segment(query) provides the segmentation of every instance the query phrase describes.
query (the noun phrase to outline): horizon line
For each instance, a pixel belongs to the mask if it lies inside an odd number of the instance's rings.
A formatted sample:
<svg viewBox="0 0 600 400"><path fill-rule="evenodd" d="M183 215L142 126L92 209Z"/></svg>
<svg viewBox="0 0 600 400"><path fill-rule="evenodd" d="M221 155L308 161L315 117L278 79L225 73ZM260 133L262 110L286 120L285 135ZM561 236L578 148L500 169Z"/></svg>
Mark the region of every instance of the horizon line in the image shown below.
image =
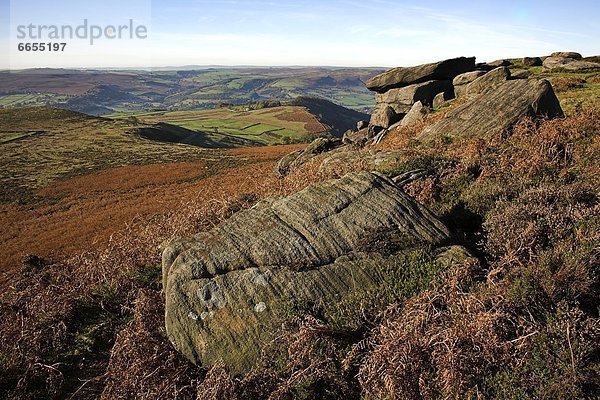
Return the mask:
<svg viewBox="0 0 600 400"><path fill-rule="evenodd" d="M6 68L0 69L0 72L17 72L47 70L76 70L80 71L89 70L142 70L149 71L157 69L169 70L194 68L195 69L226 68L242 68L247 69L254 68L261 69L306 68L349 69L387 69L396 67L380 66L360 66L338 65L303 65L299 64L287 65L264 65L242 64L188 64L184 65L146 66L126 66L94 67L69 66L61 67L42 67L20 68Z"/></svg>

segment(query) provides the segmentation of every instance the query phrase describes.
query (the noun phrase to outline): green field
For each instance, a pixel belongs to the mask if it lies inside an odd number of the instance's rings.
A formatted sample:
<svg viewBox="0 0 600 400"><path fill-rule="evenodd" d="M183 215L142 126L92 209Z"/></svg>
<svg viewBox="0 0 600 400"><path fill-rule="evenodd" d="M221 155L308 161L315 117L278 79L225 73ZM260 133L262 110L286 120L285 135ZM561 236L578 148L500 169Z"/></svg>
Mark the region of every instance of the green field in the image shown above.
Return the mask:
<svg viewBox="0 0 600 400"><path fill-rule="evenodd" d="M305 83L303 80L295 78L286 78L288 79L283 79L276 82L272 85L273 87L280 88L293 89L297 89L305 85Z"/></svg>
<svg viewBox="0 0 600 400"><path fill-rule="evenodd" d="M106 117L115 119L134 118L145 124L168 123L202 134L217 142L222 141L227 137L232 137L267 145L301 142L306 141L318 134L327 131L327 127L320 124L318 120L303 107L289 106L282 106L249 111L241 111L224 108L211 110L185 111L165 111L134 113L119 113L106 115Z"/></svg>
<svg viewBox="0 0 600 400"><path fill-rule="evenodd" d="M55 104L62 101L66 100L67 96L62 96L51 93L28 93L26 94L14 94L0 95L0 107L18 107L34 105L47 104Z"/></svg>

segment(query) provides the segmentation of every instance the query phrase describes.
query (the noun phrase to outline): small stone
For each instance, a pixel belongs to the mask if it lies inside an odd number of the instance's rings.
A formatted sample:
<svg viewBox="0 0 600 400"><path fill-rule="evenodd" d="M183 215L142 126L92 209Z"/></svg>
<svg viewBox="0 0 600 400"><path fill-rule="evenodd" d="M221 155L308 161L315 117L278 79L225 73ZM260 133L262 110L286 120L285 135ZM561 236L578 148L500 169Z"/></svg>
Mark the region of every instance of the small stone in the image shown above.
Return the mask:
<svg viewBox="0 0 600 400"><path fill-rule="evenodd" d="M260 313L264 312L267 308L266 304L263 302L259 302L259 303L255 305L254 310L255 312Z"/></svg>
<svg viewBox="0 0 600 400"><path fill-rule="evenodd" d="M342 139L343 144L349 144L364 145L367 141L369 137L369 128L364 128L358 131L347 131L344 135Z"/></svg>
<svg viewBox="0 0 600 400"><path fill-rule="evenodd" d="M437 110L438 109L442 108L450 104L450 103L455 99L447 94L449 93L440 93L434 98L433 103L433 108Z"/></svg>
<svg viewBox="0 0 600 400"><path fill-rule="evenodd" d="M398 118L396 113L392 107L384 104L376 109L372 115L370 122L370 124L374 126L378 126L383 128L387 128L397 121Z"/></svg>
<svg viewBox="0 0 600 400"><path fill-rule="evenodd" d="M416 102L406 116L402 119L401 124L402 127L407 127L415 124L424 120L425 109L421 102Z"/></svg>
<svg viewBox="0 0 600 400"><path fill-rule="evenodd" d="M486 74L486 71L481 70L477 70L475 71L467 72L459 75L454 78L452 82L453 86L460 86L465 85L472 82L476 79Z"/></svg>

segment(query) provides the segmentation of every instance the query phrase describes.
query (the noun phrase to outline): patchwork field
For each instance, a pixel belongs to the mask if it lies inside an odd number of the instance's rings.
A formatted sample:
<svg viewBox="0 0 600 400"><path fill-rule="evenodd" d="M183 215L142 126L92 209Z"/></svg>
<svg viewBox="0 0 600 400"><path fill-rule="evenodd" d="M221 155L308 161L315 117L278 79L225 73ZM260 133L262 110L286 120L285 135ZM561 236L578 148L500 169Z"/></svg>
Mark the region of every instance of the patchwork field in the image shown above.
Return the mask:
<svg viewBox="0 0 600 400"><path fill-rule="evenodd" d="M231 136L259 144L265 144L270 145L305 141L317 135L327 132L330 128L322 123L304 107L284 106L248 111L242 111L225 108L210 110L136 113L130 114L112 114L105 117L121 120L133 117L145 124L168 123L202 133L216 142L222 142L224 138Z"/></svg>
<svg viewBox="0 0 600 400"><path fill-rule="evenodd" d="M374 104L374 96L364 87L364 80L383 71L375 68L213 68L191 67L187 70L155 71L138 70L114 71L44 69L6 72L0 72L0 107L39 106L53 106L98 115L120 112L139 112L158 109L185 110L210 109L221 103L244 104L249 102L265 100L278 100L287 101L300 96L318 97L362 112L369 111Z"/></svg>

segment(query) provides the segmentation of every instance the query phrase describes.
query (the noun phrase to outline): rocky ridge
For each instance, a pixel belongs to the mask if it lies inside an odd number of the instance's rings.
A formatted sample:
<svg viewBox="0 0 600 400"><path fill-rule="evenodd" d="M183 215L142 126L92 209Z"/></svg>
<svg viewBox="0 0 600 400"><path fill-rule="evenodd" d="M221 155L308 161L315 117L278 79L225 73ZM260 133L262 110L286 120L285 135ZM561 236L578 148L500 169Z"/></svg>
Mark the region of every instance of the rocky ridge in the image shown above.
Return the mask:
<svg viewBox="0 0 600 400"><path fill-rule="evenodd" d="M318 157L326 159L323 165L338 164L343 158L349 164L358 158L375 167L394 159L394 153L382 151L377 156L371 151L358 155L350 150L351 146L362 148L367 145L380 143L391 130L413 126L423 121L428 113L450 106L456 99L460 99L460 105L451 109L443 119L423 132L418 139L428 140L478 134L486 131L489 136L510 131L513 125L522 117L547 118L559 117L564 115L559 103L549 82L544 79L530 79L527 73L512 75L508 67L510 62L506 60L476 65L475 58L463 57L419 66L396 68L378 75L367 82L367 86L375 92L377 102L368 125L361 124L360 129L347 130L341 142L329 139L317 140L303 151L289 155L280 161L276 171L282 176L290 170ZM328 152L314 151L323 147L323 140L327 141ZM437 76L444 80L433 80Z"/></svg>
<svg viewBox="0 0 600 400"><path fill-rule="evenodd" d="M458 75L475 70L475 58L462 57L413 67L404 67L392 69L370 79L366 84L368 89L376 92L376 105L371 118L371 124L377 127L386 129L402 119L411 108L413 104L419 101L424 105L431 106L436 95L440 93L445 93L445 97L449 99L454 97L452 80Z"/></svg>

